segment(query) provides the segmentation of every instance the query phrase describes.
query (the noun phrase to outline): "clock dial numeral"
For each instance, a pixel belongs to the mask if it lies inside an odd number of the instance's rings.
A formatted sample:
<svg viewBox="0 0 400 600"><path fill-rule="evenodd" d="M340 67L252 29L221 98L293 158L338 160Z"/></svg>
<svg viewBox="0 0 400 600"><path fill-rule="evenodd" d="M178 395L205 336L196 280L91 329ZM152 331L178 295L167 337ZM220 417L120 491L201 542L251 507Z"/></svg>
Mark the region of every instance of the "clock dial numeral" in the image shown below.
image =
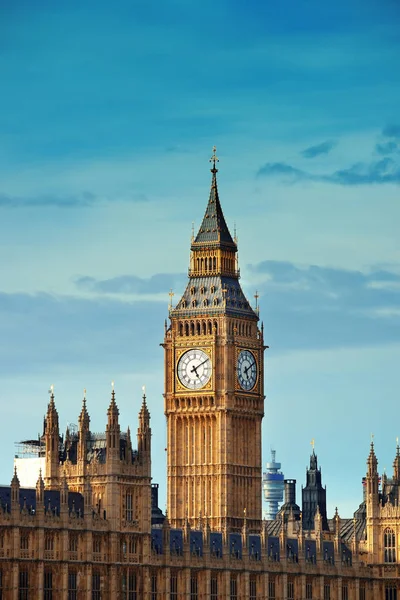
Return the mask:
<svg viewBox="0 0 400 600"><path fill-rule="evenodd" d="M257 380L257 363L255 357L251 351L247 350L242 350L239 354L237 362L237 374L238 380L240 387L244 390L249 391L254 388Z"/></svg>
<svg viewBox="0 0 400 600"><path fill-rule="evenodd" d="M179 381L186 387L193 390L202 388L207 384L211 376L212 369L211 364L211 360L208 354L199 349L194 349L186 352L182 355L178 363L177 370Z"/></svg>

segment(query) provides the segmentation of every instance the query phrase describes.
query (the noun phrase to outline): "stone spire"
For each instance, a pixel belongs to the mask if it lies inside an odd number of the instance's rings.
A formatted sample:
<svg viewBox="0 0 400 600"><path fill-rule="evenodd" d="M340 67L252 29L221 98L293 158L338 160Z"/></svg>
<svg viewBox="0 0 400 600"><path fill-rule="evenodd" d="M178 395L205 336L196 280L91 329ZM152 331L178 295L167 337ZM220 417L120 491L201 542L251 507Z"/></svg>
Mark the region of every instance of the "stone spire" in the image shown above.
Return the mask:
<svg viewBox="0 0 400 600"><path fill-rule="evenodd" d="M393 464L393 477L399 484L400 482L400 452L399 441L397 437L396 453L395 458Z"/></svg>
<svg viewBox="0 0 400 600"><path fill-rule="evenodd" d="M108 420L106 428L107 450L107 462L112 458L119 460L120 454L120 437L119 414L119 410L116 403L115 398L114 382L112 382L112 388L111 401L107 412Z"/></svg>
<svg viewBox="0 0 400 600"><path fill-rule="evenodd" d="M212 177L209 199L203 219L197 235L193 241L192 246L192 250L198 250L200 246L206 246L229 247L236 253L237 247L230 233L224 217L219 198L216 175L218 171L216 164L219 160L216 155L216 148L214 145L213 150L213 154L210 160L213 164L211 171Z"/></svg>

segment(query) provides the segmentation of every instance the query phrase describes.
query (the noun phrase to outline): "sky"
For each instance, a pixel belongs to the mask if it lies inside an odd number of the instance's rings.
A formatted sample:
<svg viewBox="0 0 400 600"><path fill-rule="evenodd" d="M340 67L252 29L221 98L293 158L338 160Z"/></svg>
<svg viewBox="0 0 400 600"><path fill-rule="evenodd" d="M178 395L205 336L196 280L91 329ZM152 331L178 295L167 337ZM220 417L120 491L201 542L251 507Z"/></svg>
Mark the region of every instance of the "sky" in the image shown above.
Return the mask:
<svg viewBox="0 0 400 600"><path fill-rule="evenodd" d="M266 343L265 415L263 425L263 465L274 447L286 477L297 479L298 503L313 440L327 490L328 517L337 505L341 517L350 517L362 499L362 484L372 432L381 471L391 473L399 425L400 301L400 25L400 6L397 0L363 0L199 1L73 0L67 2L0 0L0 398L2 413L0 425L0 483L7 484L12 478L14 442L38 436L52 383L62 429L77 420L85 387L92 431L104 431L113 379L122 429L136 430L142 385L146 385L153 432L153 481L160 483L160 506L165 509L165 419L163 411L163 334L171 287L177 302L186 284L192 224L200 226L210 187L209 159L215 143L220 160L218 178L221 203L232 232L236 222L242 287L252 303L257 290Z"/></svg>

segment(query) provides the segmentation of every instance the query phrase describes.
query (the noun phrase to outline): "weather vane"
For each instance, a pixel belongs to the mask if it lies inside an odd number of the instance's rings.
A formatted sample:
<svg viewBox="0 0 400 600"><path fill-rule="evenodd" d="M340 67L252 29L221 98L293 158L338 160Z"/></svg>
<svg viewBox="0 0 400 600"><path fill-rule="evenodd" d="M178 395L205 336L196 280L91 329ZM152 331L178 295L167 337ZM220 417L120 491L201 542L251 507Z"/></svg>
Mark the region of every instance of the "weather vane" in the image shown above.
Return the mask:
<svg viewBox="0 0 400 600"><path fill-rule="evenodd" d="M313 438L310 443L313 449L314 452L315 446L315 439Z"/></svg>
<svg viewBox="0 0 400 600"><path fill-rule="evenodd" d="M169 294L168 292L168 294L170 298L169 309L170 310L172 310L173 304L172 305L173 296L175 295L171 287Z"/></svg>
<svg viewBox="0 0 400 600"><path fill-rule="evenodd" d="M216 167L216 163L220 161L216 155L216 147L214 144L213 149L213 154L209 161L213 163L213 166L212 171L215 172L217 171Z"/></svg>

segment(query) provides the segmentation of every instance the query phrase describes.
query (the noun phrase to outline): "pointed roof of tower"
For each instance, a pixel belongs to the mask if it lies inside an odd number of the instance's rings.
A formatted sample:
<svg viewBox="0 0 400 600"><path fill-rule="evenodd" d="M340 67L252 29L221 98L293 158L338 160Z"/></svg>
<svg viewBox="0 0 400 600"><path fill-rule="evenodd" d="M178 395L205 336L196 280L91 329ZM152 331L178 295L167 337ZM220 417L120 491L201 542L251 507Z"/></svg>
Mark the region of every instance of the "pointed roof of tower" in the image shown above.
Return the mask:
<svg viewBox="0 0 400 600"><path fill-rule="evenodd" d="M87 424L90 422L90 418L87 410L86 403L86 388L84 391L84 395L82 403L82 407L81 412L79 416L79 424L83 424L83 423Z"/></svg>
<svg viewBox="0 0 400 600"><path fill-rule="evenodd" d="M400 449L398 440L397 438L396 453L395 458L393 464L394 471L394 475L395 479L399 480L400 478Z"/></svg>
<svg viewBox="0 0 400 600"><path fill-rule="evenodd" d="M377 460L374 448L374 443L372 440L370 446L370 452L367 461L368 466L373 467L376 469L378 461Z"/></svg>
<svg viewBox="0 0 400 600"><path fill-rule="evenodd" d="M50 395L50 400L48 406L46 418L46 425L49 419L55 422L58 422L58 413L55 404L54 387L52 384L49 391Z"/></svg>
<svg viewBox="0 0 400 600"><path fill-rule="evenodd" d="M110 404L107 413L109 415L119 415L119 410L115 400L114 382L112 382L112 391Z"/></svg>
<svg viewBox="0 0 400 600"><path fill-rule="evenodd" d="M209 198L205 213L197 235L192 244L192 250L202 245L227 245L236 251L236 245L230 233L224 217L219 198L216 175L218 171L215 165L219 160L216 155L216 148L214 145L213 150L213 155L210 160L213 164L213 168L211 169L212 179Z"/></svg>
<svg viewBox="0 0 400 600"><path fill-rule="evenodd" d="M139 415L141 419L145 421L149 421L150 417L150 414L147 406L145 385L144 387L143 385L142 390L143 392L141 409Z"/></svg>

